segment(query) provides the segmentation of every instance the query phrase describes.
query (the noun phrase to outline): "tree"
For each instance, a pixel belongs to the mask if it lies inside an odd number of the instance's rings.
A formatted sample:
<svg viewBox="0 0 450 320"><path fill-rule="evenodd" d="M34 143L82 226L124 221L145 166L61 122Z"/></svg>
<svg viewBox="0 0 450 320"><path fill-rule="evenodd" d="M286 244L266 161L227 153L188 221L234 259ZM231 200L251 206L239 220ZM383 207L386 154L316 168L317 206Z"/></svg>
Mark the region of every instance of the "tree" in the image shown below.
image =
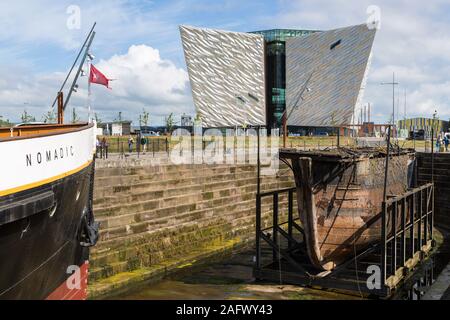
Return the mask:
<svg viewBox="0 0 450 320"><path fill-rule="evenodd" d="M10 124L9 120L7 119L5 119L4 121L3 116L0 115L0 127L3 126L9 126Z"/></svg>
<svg viewBox="0 0 450 320"><path fill-rule="evenodd" d="M165 119L166 131L170 136L173 130L174 124L173 113L169 113L171 114Z"/></svg>
<svg viewBox="0 0 450 320"><path fill-rule="evenodd" d="M72 113L72 118L71 123L73 123L73 124L78 122L80 119L77 114L75 108L73 108Z"/></svg>
<svg viewBox="0 0 450 320"><path fill-rule="evenodd" d="M139 115L139 123L141 127L144 126L148 126L149 120L149 113L143 107L143 111L142 114Z"/></svg>
<svg viewBox="0 0 450 320"><path fill-rule="evenodd" d="M102 122L101 118L99 117L97 113L94 113L95 120L97 124L98 127Z"/></svg>
<svg viewBox="0 0 450 320"><path fill-rule="evenodd" d="M197 113L194 119L194 125L196 126L200 126L202 122L201 117L199 113Z"/></svg>
<svg viewBox="0 0 450 320"><path fill-rule="evenodd" d="M21 119L22 123L28 123L36 121L34 116L33 116L29 114L28 114L26 110L25 109L22 115L21 114Z"/></svg>
<svg viewBox="0 0 450 320"><path fill-rule="evenodd" d="M43 119L44 123L52 123L56 122L56 116L54 111L53 110L49 110L46 114L43 115Z"/></svg>

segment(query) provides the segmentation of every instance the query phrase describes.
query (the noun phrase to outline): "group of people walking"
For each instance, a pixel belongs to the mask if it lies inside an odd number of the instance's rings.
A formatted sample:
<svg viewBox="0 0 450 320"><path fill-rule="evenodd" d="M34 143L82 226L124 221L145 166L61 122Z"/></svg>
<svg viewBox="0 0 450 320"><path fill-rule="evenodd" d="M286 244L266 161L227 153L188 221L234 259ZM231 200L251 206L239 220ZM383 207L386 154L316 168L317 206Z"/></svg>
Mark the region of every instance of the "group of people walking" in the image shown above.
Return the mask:
<svg viewBox="0 0 450 320"><path fill-rule="evenodd" d="M148 140L147 137L143 136L142 136L138 142L141 145L143 153L145 153L147 149ZM133 149L134 140L131 136L128 140L129 153L131 153Z"/></svg>
<svg viewBox="0 0 450 320"><path fill-rule="evenodd" d="M444 151L447 152L448 152L448 147L450 143L450 138L448 134L443 134L443 136L439 135L438 136L436 140L436 151L439 152L441 151L441 147L443 147Z"/></svg>
<svg viewBox="0 0 450 320"><path fill-rule="evenodd" d="M108 143L105 137L103 137L103 138L100 142L99 138L97 138L96 143L96 158L99 158L99 153L101 159L107 159L108 157Z"/></svg>
<svg viewBox="0 0 450 320"><path fill-rule="evenodd" d="M97 137L96 144L96 158L107 159L108 157L108 142L107 140L104 136L101 140ZM147 137L143 136L139 139L138 143L139 143L141 148L140 150L144 153L147 151L148 139ZM135 143L134 139L130 136L127 142L128 142L128 149L129 153L133 153L133 147Z"/></svg>

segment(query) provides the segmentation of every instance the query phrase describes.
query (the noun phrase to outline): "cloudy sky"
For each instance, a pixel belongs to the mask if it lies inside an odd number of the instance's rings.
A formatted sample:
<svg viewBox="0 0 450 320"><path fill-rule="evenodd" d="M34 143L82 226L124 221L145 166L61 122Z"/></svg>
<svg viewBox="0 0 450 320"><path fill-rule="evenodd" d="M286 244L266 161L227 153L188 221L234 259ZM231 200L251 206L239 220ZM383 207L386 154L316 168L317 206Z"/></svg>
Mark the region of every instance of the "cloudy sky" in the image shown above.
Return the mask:
<svg viewBox="0 0 450 320"><path fill-rule="evenodd" d="M24 109L38 120L47 112L78 50L93 22L97 21L96 34L92 50L95 55L94 64L108 76L118 80L112 81L112 91L97 85L93 87L92 105L102 120L113 120L121 110L123 116L136 122L143 107L149 112L151 124L162 124L164 116L172 112L176 114L195 114L178 29L180 24L237 31L249 31L276 28L291 28L325 30L366 22L369 18L368 8L372 5L379 6L381 24L375 40L372 64L364 100L372 104L376 122L387 122L392 108L391 88L379 84L391 80L394 71L399 83L396 102L401 118L404 112L404 93L406 89L407 116L431 116L436 109L441 119L450 119L450 0L430 0L426 2L417 0L281 0L277 1L245 0L208 0L138 1L114 0L84 1L16 0L0 2L0 112L0 116L18 122ZM75 108L80 116L85 116L87 103L86 78L81 78L80 88L71 101L70 109ZM80 17L79 23L75 18L79 9Z"/></svg>

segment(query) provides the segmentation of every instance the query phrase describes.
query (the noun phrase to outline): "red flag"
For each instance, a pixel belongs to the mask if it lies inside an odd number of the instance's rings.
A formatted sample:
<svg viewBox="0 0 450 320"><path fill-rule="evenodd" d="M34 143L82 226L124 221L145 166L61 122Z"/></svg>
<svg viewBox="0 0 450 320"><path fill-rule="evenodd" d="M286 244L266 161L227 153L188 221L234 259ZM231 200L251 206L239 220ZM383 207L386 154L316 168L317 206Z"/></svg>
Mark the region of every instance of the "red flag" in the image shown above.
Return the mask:
<svg viewBox="0 0 450 320"><path fill-rule="evenodd" d="M103 85L109 88L109 83L110 79L109 79L102 73L92 64L91 63L89 82Z"/></svg>

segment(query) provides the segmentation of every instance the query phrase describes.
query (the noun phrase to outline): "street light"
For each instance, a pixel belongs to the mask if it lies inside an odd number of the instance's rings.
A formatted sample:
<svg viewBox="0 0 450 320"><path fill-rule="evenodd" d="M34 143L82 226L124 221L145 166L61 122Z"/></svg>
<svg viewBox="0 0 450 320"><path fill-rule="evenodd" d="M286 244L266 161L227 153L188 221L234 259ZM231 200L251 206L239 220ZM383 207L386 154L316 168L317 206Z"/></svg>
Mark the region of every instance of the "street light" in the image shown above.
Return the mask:
<svg viewBox="0 0 450 320"><path fill-rule="evenodd" d="M434 132L434 130L436 126L435 120L437 119L437 110L435 110L433 114L432 130L432 138L434 138L434 134L438 135L436 134L438 133Z"/></svg>
<svg viewBox="0 0 450 320"><path fill-rule="evenodd" d="M397 82L395 82L395 74L393 71L393 77L392 82L382 82L381 85L392 85L392 102L393 100L392 109L392 125L395 126L395 85L399 85L399 83ZM397 136L397 133L396 134Z"/></svg>

